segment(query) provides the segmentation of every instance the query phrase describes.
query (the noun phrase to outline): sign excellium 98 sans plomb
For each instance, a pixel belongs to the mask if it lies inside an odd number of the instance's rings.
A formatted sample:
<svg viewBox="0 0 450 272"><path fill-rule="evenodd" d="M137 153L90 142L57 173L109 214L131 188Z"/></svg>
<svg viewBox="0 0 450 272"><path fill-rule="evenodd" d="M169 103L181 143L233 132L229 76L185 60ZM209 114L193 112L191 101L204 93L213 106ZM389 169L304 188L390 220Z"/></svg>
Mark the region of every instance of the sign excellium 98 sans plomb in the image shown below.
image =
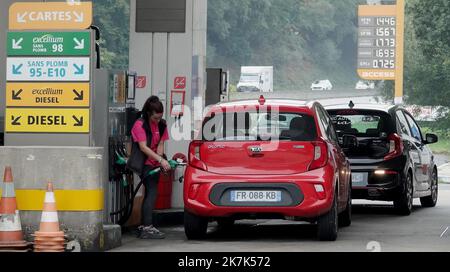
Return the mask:
<svg viewBox="0 0 450 272"><path fill-rule="evenodd" d="M9 32L7 35L7 50L8 56L89 56L91 51L91 33L86 31L84 32Z"/></svg>

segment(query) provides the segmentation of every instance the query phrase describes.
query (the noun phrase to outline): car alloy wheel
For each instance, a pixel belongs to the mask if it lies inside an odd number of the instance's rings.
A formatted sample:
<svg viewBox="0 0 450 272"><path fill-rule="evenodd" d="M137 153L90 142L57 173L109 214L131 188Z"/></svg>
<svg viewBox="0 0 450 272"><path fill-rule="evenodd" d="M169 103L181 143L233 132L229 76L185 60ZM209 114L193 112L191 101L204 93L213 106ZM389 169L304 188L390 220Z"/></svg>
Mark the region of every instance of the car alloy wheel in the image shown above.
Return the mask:
<svg viewBox="0 0 450 272"><path fill-rule="evenodd" d="M434 171L433 174L431 189L432 196L433 202L437 202L438 194L438 179L436 171Z"/></svg>
<svg viewBox="0 0 450 272"><path fill-rule="evenodd" d="M408 209L411 210L412 210L413 204L413 193L412 176L408 174L406 186L407 194L406 193Z"/></svg>
<svg viewBox="0 0 450 272"><path fill-rule="evenodd" d="M431 179L431 195L426 197L420 198L420 200L423 208L424 207L435 207L437 203L438 197L438 178L437 171L433 171L433 173Z"/></svg>
<svg viewBox="0 0 450 272"><path fill-rule="evenodd" d="M338 196L337 192L336 192L333 198L333 204L329 212L324 215L320 216L317 223L318 223L318 239L321 241L334 241L337 239L338 231L338 205L337 200Z"/></svg>
<svg viewBox="0 0 450 272"><path fill-rule="evenodd" d="M349 191L349 195L347 201L347 206L345 210L339 215L339 227L347 227L351 225L352 219L352 189L351 182L350 180Z"/></svg>
<svg viewBox="0 0 450 272"><path fill-rule="evenodd" d="M398 214L407 216L411 214L413 206L413 180L412 175L413 174L409 173L408 174L405 180L404 179L403 189L399 197L399 198L394 201L394 207L398 210Z"/></svg>

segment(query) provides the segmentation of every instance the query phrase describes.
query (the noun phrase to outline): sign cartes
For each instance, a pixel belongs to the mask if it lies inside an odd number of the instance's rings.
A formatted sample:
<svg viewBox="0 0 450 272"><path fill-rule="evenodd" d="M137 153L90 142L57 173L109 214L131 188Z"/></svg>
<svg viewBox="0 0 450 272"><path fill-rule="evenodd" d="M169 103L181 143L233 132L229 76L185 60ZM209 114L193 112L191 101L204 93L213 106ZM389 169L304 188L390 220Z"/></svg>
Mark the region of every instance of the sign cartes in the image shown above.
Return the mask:
<svg viewBox="0 0 450 272"><path fill-rule="evenodd" d="M8 56L89 56L91 51L91 36L90 32L9 32L7 35L7 50Z"/></svg>
<svg viewBox="0 0 450 272"><path fill-rule="evenodd" d="M7 58L7 80L10 81L90 81L90 57L76 58L14 58Z"/></svg>
<svg viewBox="0 0 450 272"><path fill-rule="evenodd" d="M89 109L33 109L11 108L7 108L5 117L6 129L6 133L89 133L90 128Z"/></svg>
<svg viewBox="0 0 450 272"><path fill-rule="evenodd" d="M76 4L76 5L65 2L49 2L45 3L27 2L13 3L9 9L9 29L14 30L18 30L49 29L87 29L92 25L93 18L92 2L81 2Z"/></svg>
<svg viewBox="0 0 450 272"><path fill-rule="evenodd" d="M6 106L9 107L90 107L90 83L24 83L6 83Z"/></svg>

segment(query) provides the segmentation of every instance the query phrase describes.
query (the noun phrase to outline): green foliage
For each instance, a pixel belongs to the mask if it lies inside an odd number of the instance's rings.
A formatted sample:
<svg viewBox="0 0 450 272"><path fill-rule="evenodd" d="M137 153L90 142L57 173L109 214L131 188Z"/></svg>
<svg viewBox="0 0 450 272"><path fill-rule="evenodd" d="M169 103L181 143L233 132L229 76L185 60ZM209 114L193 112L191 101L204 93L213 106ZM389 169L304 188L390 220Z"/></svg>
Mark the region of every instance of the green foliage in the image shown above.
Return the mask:
<svg viewBox="0 0 450 272"><path fill-rule="evenodd" d="M357 27L356 12L358 4L365 4L364 0L208 0L208 66L223 67L231 70L233 84L238 80L241 65L273 65L275 69L275 89L288 89L308 86L315 79L328 78L338 87L353 86L356 80L356 43ZM450 106L450 38L450 0L407 0L406 13L405 58L405 93L410 104ZM94 24L100 27L102 33L101 46L103 68L128 69L129 23L129 0L95 0L94 5ZM389 81L384 83L384 90L387 98L392 99L394 84ZM438 123L444 126L450 126L449 118L444 118Z"/></svg>
<svg viewBox="0 0 450 272"><path fill-rule="evenodd" d="M361 0L226 0L208 0L208 66L221 66L231 70L232 74L232 81L236 81L240 73L240 66L274 66L275 72L274 78L276 89L285 89L294 88L299 86L306 87L314 80L321 78L328 78L338 85L344 85L353 86L356 80L356 45L357 23L356 16L357 4L366 2Z"/></svg>
<svg viewBox="0 0 450 272"><path fill-rule="evenodd" d="M410 23L406 25L407 37L406 36L405 81L405 89L409 97L408 102L423 105L435 105L450 106L450 100L446 98L450 96L450 4L448 0L409 0L407 3L407 19Z"/></svg>
<svg viewBox="0 0 450 272"><path fill-rule="evenodd" d="M130 9L129 4L129 0L94 0L94 24L100 28L101 34L100 46L101 48L101 56L102 68L113 69L128 69L129 30L129 15Z"/></svg>
<svg viewBox="0 0 450 272"><path fill-rule="evenodd" d="M434 153L437 154L445 154L449 155L450 153L450 132L448 129L436 128L441 125L434 123L436 122L419 122L422 132L423 135L430 133L437 134L439 139L438 143L430 145L429 146Z"/></svg>

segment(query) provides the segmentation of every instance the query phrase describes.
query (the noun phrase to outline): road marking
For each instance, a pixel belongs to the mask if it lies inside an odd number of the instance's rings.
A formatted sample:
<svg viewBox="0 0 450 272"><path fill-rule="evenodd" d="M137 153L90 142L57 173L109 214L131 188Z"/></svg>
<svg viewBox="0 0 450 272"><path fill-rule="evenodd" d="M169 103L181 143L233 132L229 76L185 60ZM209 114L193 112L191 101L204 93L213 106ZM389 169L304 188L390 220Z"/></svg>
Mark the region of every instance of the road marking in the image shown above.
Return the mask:
<svg viewBox="0 0 450 272"><path fill-rule="evenodd" d="M448 230L449 228L448 226L441 235L440 238L442 238Z"/></svg>

